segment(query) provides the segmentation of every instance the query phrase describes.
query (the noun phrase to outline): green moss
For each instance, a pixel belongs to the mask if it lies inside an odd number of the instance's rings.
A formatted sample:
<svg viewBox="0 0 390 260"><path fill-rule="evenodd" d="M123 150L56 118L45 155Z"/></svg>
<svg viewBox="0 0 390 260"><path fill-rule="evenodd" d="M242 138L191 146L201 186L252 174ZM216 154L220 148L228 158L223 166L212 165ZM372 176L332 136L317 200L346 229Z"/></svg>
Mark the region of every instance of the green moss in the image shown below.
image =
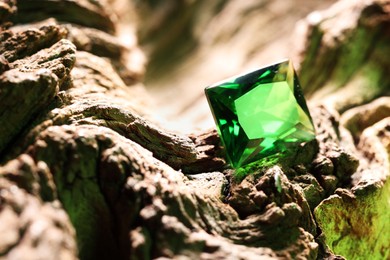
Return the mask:
<svg viewBox="0 0 390 260"><path fill-rule="evenodd" d="M299 77L302 87L306 94L312 94L319 86L323 84L323 82L317 82L318 78L318 73L313 67L315 68L314 64L316 64L316 60L319 54L318 53L320 49L317 47L322 45L321 44L323 37L323 31L317 26L312 28L313 30L310 35L310 43L305 52L306 52L305 59L301 65L301 72Z"/></svg>
<svg viewBox="0 0 390 260"><path fill-rule="evenodd" d="M339 56L338 67L343 68L335 71L335 79L341 86L346 84L353 75L364 63L367 59L370 52L370 48L372 47L372 39L377 38L375 37L376 31L374 30L368 30L365 28L357 28L353 33L352 37L347 36L348 40L341 50L341 54L343 54Z"/></svg>
<svg viewBox="0 0 390 260"><path fill-rule="evenodd" d="M315 210L315 216L318 224L325 236L325 242L334 253L341 255L349 259L389 259L390 255L390 186L388 181L383 187L378 184L374 184L355 191L355 198L334 196L322 202Z"/></svg>
<svg viewBox="0 0 390 260"><path fill-rule="evenodd" d="M113 235L113 228L111 212L102 193L97 177L99 152L99 147L94 137L86 137L80 136L71 141L68 140L74 136L67 132L61 132L63 129L59 127L54 127L50 130L57 135L63 138L63 140L55 139L51 139L47 141L47 147L36 150L36 159L41 160L46 162L50 168L57 188L58 196L76 231L76 236L80 259L118 259L120 253Z"/></svg>

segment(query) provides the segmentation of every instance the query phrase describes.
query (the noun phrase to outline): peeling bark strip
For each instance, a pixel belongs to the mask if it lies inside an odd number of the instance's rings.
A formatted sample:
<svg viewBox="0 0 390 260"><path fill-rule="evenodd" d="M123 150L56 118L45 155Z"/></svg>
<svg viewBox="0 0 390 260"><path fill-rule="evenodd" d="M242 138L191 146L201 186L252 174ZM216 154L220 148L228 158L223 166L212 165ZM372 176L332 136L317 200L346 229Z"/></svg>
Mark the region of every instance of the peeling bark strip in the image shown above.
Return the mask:
<svg viewBox="0 0 390 260"><path fill-rule="evenodd" d="M2 73L0 76L0 84L1 88L0 97L0 137L0 152L2 152L6 147L17 135L37 114L46 109L53 100L63 82L68 78L75 61L75 54L76 50L73 44L66 40L58 41L64 34L59 27L53 26L44 26L37 30L27 30L17 33L10 31L5 31L1 32L0 37L2 41L0 45L1 60L3 60ZM46 47L51 47L47 49L41 49Z"/></svg>
<svg viewBox="0 0 390 260"><path fill-rule="evenodd" d="M140 76L140 64L129 58L139 49L124 47L113 33L117 23L107 2L58 0L50 1L0 1L0 55L0 257L12 259L142 259L169 258L192 259L343 259L337 253L349 259L374 257L380 259L388 258L389 203L390 147L390 113L387 96L366 102L389 92L388 82L378 83L388 69L387 61L375 62L375 58L390 56L388 30L390 1L341 1L329 10L309 16L306 20L306 35L301 67L307 81L315 74L325 81L313 83L313 95L321 95L330 89L330 82L336 82L336 74L344 71L342 56L350 50L362 50L364 58L348 69L339 84L335 85L340 96L359 86L357 78L375 86L375 95L371 92L366 96L359 91L353 99L326 98L318 105L310 107L317 132L317 140L301 146L290 156L282 159L269 158L235 172L226 165L216 130L185 136L165 131L148 111L148 97L141 84L134 83ZM331 77L329 71L311 70L314 64L337 64ZM346 11L352 24L341 24L336 21L345 18ZM359 46L361 37L369 39L370 46ZM335 32L342 38L329 44ZM373 67L378 68L376 76L370 77ZM10 25L9 19L20 24ZM343 55L334 55L336 49ZM129 67L125 61L133 61Z"/></svg>

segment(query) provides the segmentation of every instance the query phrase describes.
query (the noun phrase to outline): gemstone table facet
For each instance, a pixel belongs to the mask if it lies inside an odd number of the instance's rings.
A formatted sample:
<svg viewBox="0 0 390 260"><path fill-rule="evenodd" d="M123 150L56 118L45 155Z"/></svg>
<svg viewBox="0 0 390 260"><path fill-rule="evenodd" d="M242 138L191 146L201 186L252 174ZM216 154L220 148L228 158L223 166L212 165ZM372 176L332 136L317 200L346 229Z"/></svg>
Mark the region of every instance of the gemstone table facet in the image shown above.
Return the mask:
<svg viewBox="0 0 390 260"><path fill-rule="evenodd" d="M309 141L315 138L314 127L297 77L290 61L285 61L263 68L220 82L204 89L216 123L218 132L226 151L227 158L232 166L237 168L265 157L288 151L290 147L296 147L296 144Z"/></svg>

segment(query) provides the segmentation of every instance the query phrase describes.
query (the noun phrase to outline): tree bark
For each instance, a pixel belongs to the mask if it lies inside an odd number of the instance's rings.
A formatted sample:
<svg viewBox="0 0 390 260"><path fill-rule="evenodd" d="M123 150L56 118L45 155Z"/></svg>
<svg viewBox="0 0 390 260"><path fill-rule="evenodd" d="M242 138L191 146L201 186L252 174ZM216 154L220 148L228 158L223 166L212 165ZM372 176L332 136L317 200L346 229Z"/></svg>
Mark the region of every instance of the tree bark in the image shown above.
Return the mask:
<svg viewBox="0 0 390 260"><path fill-rule="evenodd" d="M226 163L217 132L210 130L188 136L164 130L149 109L149 97L141 83L143 65L139 58L139 46L121 43L116 5L121 1L19 0L0 1L0 225L0 257L12 259L153 259L159 258L204 259L340 259L370 258L385 259L390 256L389 242L390 106L389 57L390 51L390 0L352 1L342 0L327 10L311 14L298 25L296 42L298 71L309 100L310 109L316 129L316 140L299 146L289 157L267 159L238 170L231 169Z"/></svg>

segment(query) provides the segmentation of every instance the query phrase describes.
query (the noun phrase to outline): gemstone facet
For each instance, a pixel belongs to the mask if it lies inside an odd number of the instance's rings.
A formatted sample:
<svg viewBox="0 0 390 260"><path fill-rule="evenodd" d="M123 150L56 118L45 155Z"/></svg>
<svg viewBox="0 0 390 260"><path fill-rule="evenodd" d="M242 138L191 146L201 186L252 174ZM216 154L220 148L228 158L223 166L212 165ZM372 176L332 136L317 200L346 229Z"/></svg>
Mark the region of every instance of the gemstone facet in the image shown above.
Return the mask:
<svg viewBox="0 0 390 260"><path fill-rule="evenodd" d="M226 151L227 158L232 166L237 168L265 157L288 151L290 147L295 147L297 143L307 142L315 138L314 127L297 77L290 61L285 61L253 71L247 74L231 78L206 88L205 92L216 123L218 132Z"/></svg>

